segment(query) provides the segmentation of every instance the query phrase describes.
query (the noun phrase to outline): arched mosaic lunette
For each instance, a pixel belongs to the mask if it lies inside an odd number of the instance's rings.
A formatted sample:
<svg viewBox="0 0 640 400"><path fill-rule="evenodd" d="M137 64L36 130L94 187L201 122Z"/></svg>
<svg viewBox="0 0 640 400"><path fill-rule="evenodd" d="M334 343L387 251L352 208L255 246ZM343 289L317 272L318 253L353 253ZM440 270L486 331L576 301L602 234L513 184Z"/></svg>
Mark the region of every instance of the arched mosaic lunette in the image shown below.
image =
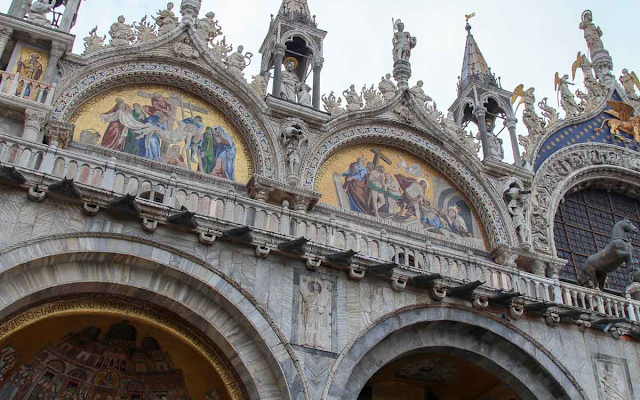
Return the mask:
<svg viewBox="0 0 640 400"><path fill-rule="evenodd" d="M531 221L532 241L535 250L544 253L556 256L557 252L555 247L553 227L548 221L554 221L556 211L565 194L572 188L589 181L604 180L608 179L625 182L631 185L640 181L640 163L637 152L617 146L598 143L589 143L571 146L556 152L541 165L532 184Z"/></svg>
<svg viewBox="0 0 640 400"><path fill-rule="evenodd" d="M173 293L178 301L189 309L202 313L201 317L208 321L223 324L225 320L213 321L206 310L219 307L240 325L234 329L230 324L227 328L245 331L248 337L242 338L239 331L222 334L234 349L227 354L232 361L234 352L240 356L258 386L263 385L263 396L268 392L280 398L291 399L293 389L301 393L295 399L304 398L310 400L306 379L294 350L285 335L267 312L249 292L219 269L217 265L212 265L195 256L161 243L140 237L108 233L81 232L42 237L0 249L0 279L5 283L8 296L0 299L0 316L5 317L31 302L25 296L36 295L49 288L58 288L87 282L115 284L135 290L143 289L160 297L166 297ZM184 293L167 291L159 288L177 287L172 283L162 283L146 279L146 285L140 285L140 281L130 281L138 268L144 276L149 276L149 269L156 269L158 275L193 289L194 295L182 297ZM79 263L120 264L122 268L128 268L128 273L105 274L103 268L90 269L83 276L77 268L68 268ZM18 290L26 281L19 277L35 273L40 268L51 270L41 275L51 278ZM71 273L60 273L61 268L66 268ZM225 349L223 340L217 343ZM261 360L254 358L259 353ZM242 378L248 377L240 371ZM244 362L249 359L256 363ZM147 254L143 259L139 254Z"/></svg>
<svg viewBox="0 0 640 400"><path fill-rule="evenodd" d="M328 136L309 151L308 155L301 169L301 185L308 189L313 189L318 172L323 162L336 152L351 145L368 143L385 144L402 148L422 158L446 176L455 184L474 206L487 233L491 248L495 248L501 245L509 246L515 243L515 238L507 229L509 219L505 207L499 207L502 201L499 195L492 193L489 184L477 172L473 172L451 154L426 138L403 129L380 125L371 125L367 126L354 126L336 132Z"/></svg>
<svg viewBox="0 0 640 400"><path fill-rule="evenodd" d="M52 119L65 121L86 101L100 92L122 85L136 83L155 83L166 84L182 88L210 102L228 116L241 132L252 154L256 173L275 179L283 175L284 165L281 147L276 144L276 134L269 131L269 122L256 119L259 112L254 113L229 90L200 73L183 67L161 62L145 61L138 61L99 66L74 81L58 95L53 110Z"/></svg>

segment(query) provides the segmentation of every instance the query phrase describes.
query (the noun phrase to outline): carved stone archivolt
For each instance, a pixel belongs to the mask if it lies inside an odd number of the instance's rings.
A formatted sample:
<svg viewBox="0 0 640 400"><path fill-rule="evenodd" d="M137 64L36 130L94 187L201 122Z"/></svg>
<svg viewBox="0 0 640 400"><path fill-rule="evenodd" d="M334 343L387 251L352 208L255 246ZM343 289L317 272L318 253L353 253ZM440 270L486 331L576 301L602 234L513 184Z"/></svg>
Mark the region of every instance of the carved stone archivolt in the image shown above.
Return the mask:
<svg viewBox="0 0 640 400"><path fill-rule="evenodd" d="M637 152L613 145L600 144L582 144L569 147L558 152L544 162L538 170L532 185L531 204L530 208L531 220L531 234L534 251L556 256L556 250L554 241L553 226L547 221L553 221L557 209L564 195L575 187L581 187L585 182L594 181L605 181L609 179L618 181L637 182L640 177L640 164L637 160Z"/></svg>
<svg viewBox="0 0 640 400"><path fill-rule="evenodd" d="M242 133L252 155L256 173L271 178L285 175L284 157L279 142L279 135L271 132L269 122L259 120L254 116L262 114L249 108L227 89L203 75L191 69L171 64L158 62L125 62L114 66L110 64L96 69L78 80L69 80L70 84L62 90L55 103L52 119L66 121L78 107L95 95L117 83L164 83L184 88L210 102L230 117Z"/></svg>
<svg viewBox="0 0 640 400"><path fill-rule="evenodd" d="M505 207L496 207L501 201L501 194L496 194L492 187L478 171L473 171L465 167L465 163L458 160L456 156L446 151L440 146L425 137L406 130L380 125L366 125L343 129L338 132L331 132L310 147L308 154L303 161L300 174L300 185L310 190L314 187L315 178L322 163L337 151L356 143L382 143L406 149L422 158L448 177L469 199L476 209L485 228L492 248L502 245L509 246L516 243L515 234L507 229L509 216Z"/></svg>

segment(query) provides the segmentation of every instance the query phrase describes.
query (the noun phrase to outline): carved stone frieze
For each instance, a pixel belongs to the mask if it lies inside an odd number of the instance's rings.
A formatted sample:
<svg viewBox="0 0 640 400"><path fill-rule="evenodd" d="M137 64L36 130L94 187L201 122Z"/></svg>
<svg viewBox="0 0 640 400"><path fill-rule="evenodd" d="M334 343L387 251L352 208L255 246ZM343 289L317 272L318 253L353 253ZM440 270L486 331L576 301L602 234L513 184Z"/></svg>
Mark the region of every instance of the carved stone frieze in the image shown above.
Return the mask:
<svg viewBox="0 0 640 400"><path fill-rule="evenodd" d="M286 185L263 176L254 175L247 184L247 189L251 197L257 200L274 202L280 204L290 204L296 211L305 212L312 209L321 198L321 194L316 192L310 191L303 188Z"/></svg>

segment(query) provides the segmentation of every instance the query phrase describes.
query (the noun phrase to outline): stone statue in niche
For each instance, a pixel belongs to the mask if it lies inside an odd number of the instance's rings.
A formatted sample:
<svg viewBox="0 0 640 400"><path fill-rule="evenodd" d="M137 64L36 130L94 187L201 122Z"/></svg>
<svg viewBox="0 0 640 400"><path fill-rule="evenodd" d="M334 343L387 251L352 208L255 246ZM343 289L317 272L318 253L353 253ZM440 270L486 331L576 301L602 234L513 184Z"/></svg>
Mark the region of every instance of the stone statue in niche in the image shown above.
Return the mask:
<svg viewBox="0 0 640 400"><path fill-rule="evenodd" d="M250 52L245 53L247 54L243 54L244 48L241 44L237 49L237 51L228 56L226 63L228 70L233 74L239 77L244 79L244 69L251 64L251 60L254 55Z"/></svg>
<svg viewBox="0 0 640 400"><path fill-rule="evenodd" d="M156 17L152 17L159 29L159 35L163 35L171 31L177 27L179 21L175 14L172 10L174 6L173 2L168 2L166 10L160 10L157 12L158 16Z"/></svg>
<svg viewBox="0 0 640 400"><path fill-rule="evenodd" d="M297 93L300 82L294 71L297 67L298 63L296 59L292 57L288 57L284 62L285 68L281 75L281 81L280 98L294 102L298 101L297 100L296 93Z"/></svg>
<svg viewBox="0 0 640 400"><path fill-rule="evenodd" d="M624 263L630 269L632 268L633 254L633 247L631 240L628 236L629 233L637 234L638 230L628 219L623 219L615 224L612 230L610 242L606 247L597 253L588 257L578 279L581 285L598 289L603 289L607 278L607 274L614 271Z"/></svg>
<svg viewBox="0 0 640 400"><path fill-rule="evenodd" d="M110 42L111 46L116 47L129 46L136 37L133 28L129 25L125 24L125 17L122 15L120 15L115 23L112 24L109 31L111 38Z"/></svg>
<svg viewBox="0 0 640 400"><path fill-rule="evenodd" d="M409 61L411 54L411 50L417 45L417 40L414 36L413 38L410 33L404 31L405 26L403 22L399 19L393 23L394 29L394 33L392 42L393 46L393 57L394 63L401 60L404 61Z"/></svg>
<svg viewBox="0 0 640 400"><path fill-rule="evenodd" d="M46 16L46 15L52 11L53 5L46 0L38 0L33 2L27 15L27 21L31 22L38 25L48 25L51 23Z"/></svg>
<svg viewBox="0 0 640 400"><path fill-rule="evenodd" d="M395 96L398 89L394 82L391 79L391 74L387 74L381 78L381 82L379 83L378 88L381 93L383 97L385 102L392 101Z"/></svg>
<svg viewBox="0 0 640 400"><path fill-rule="evenodd" d="M300 166L301 156L301 146L307 139L300 125L293 125L284 129L281 134L281 139L285 152L285 158L287 165L287 170L288 174L296 174Z"/></svg>
<svg viewBox="0 0 640 400"><path fill-rule="evenodd" d="M297 97L298 97L298 103L305 106L312 107L311 87L306 84L307 83L303 83L299 85L299 89Z"/></svg>
<svg viewBox="0 0 640 400"><path fill-rule="evenodd" d="M495 125L495 121L487 118L486 122L487 138L488 153L490 157L495 159L502 160L504 157L503 141L495 134L493 132ZM477 140L481 141L480 131L476 136Z"/></svg>
<svg viewBox="0 0 640 400"><path fill-rule="evenodd" d="M584 31L584 38L587 43L588 48L590 52L590 56L593 58L594 51L605 49L604 48L601 38L603 34L602 30L593 23L592 11L586 9L582 14L582 19L579 28Z"/></svg>
<svg viewBox="0 0 640 400"><path fill-rule="evenodd" d="M332 284L324 280L305 276L300 276L300 331L299 343L302 345L323 350L331 350L331 325L332 303Z"/></svg>
<svg viewBox="0 0 640 400"><path fill-rule="evenodd" d="M504 193L507 199L507 208L511 216L514 228L516 231L520 245L524 247L530 247L530 232L525 214L527 208L528 198L527 193L516 186L513 186Z"/></svg>

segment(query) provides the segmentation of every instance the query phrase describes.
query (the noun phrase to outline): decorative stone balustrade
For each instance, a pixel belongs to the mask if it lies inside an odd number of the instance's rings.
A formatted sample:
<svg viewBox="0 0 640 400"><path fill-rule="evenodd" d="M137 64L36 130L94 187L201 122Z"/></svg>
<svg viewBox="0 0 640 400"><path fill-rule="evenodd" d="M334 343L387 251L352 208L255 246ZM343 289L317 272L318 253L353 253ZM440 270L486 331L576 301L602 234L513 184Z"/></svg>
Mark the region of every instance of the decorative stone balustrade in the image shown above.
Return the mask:
<svg viewBox="0 0 640 400"><path fill-rule="evenodd" d="M549 302L555 307L580 311L587 315L627 319L633 321L640 321L640 302L543 277L494 263L487 252L469 247L465 251L439 245L440 239L424 239L419 235L390 235L385 231L348 222L340 222L322 207L312 212L300 212L238 194L247 191L241 184L220 180L219 184L210 184L212 177L202 180L189 179L189 171L174 173L117 162L115 158L105 160L90 154L37 144L13 137L0 136L0 164L14 166L28 179L27 185L34 186L56 182L64 178L73 179L88 199L99 199L101 195L106 202L127 194L136 196L150 216L155 209L158 218L184 206L196 215L199 226L206 232L243 226L251 226L256 234L270 239L259 245L263 252L279 242L303 236L310 240L305 258L314 263L322 261L324 255L353 249L359 253L353 260L353 267L364 274L370 266L394 261L397 265L390 279L395 289L401 290L412 275L437 273L442 275L439 285L445 288L454 287L469 281L482 281L482 296L491 297L492 292L513 290L520 293L530 302Z"/></svg>
<svg viewBox="0 0 640 400"><path fill-rule="evenodd" d="M55 91L55 84L50 84L41 82L26 78L21 77L19 73L11 74L0 70L0 93L4 95L19 97L19 98L50 106L52 102Z"/></svg>

